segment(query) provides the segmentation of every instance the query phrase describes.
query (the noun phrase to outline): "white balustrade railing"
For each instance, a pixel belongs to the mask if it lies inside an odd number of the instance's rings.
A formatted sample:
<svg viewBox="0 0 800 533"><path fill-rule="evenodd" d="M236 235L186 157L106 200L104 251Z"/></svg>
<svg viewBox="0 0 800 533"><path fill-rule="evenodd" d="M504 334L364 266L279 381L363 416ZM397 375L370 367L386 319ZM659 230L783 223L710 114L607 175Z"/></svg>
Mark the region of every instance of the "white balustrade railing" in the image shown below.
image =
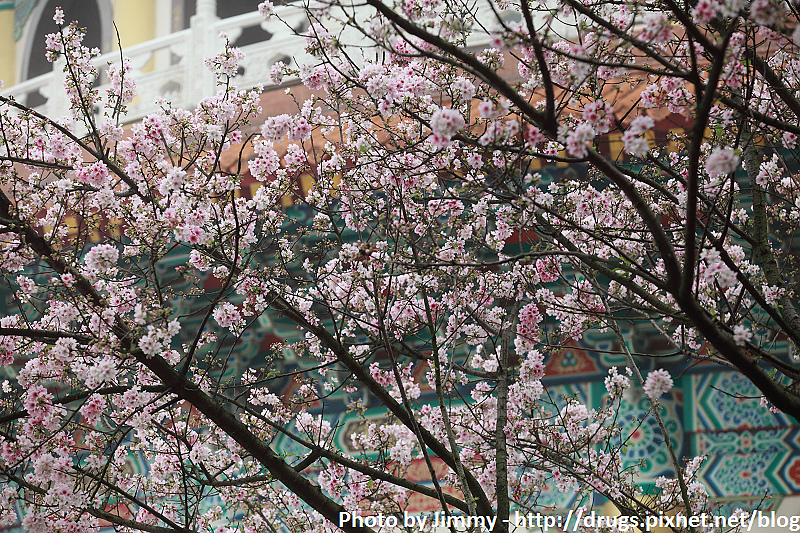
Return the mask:
<svg viewBox="0 0 800 533"><path fill-rule="evenodd" d="M271 66L280 59L287 63L300 62L305 58L303 39L295 35L292 28L300 29L306 14L300 6L281 6L276 9L281 19L288 22L290 27L278 21L267 23L256 11L225 19L197 15L193 17L190 28L135 45L124 49L106 53L93 60L100 72L98 88L102 95L109 86L104 71L109 63L120 63L121 54L130 59L137 88L137 99L128 106L127 122L135 122L157 109L156 100L165 99L178 108L191 108L202 98L215 92L215 75L204 66L203 58L222 51L225 42L219 36L221 31L227 33L232 44L248 28L262 28L263 40L242 47L247 57L241 62L240 74L234 79L237 87L244 89L271 84L269 74ZM68 102L63 86L63 59L55 64L53 71L8 87L0 93L24 104L33 103L33 109L49 117L57 118L68 113Z"/></svg>
<svg viewBox="0 0 800 533"><path fill-rule="evenodd" d="M292 66L299 66L311 58L305 53L305 41L296 34L304 32L308 25L307 16L302 6L286 5L276 7L277 18L265 22L257 11L220 20L210 12L200 10L191 20L190 28L126 48L121 53L131 59L138 97L129 107L125 122L132 123L157 110L156 102L163 98L174 107L188 109L194 107L202 98L215 92L215 75L204 66L204 58L222 51L224 44L219 32L225 32L233 45L245 31L260 33L256 42L242 46L246 58L240 63L240 74L233 79L239 89L248 89L259 85L270 86L270 69L279 59ZM68 113L68 103L63 86L63 63L57 62L53 71L10 87L0 93L26 105L30 103L36 111L53 118L58 118ZM109 63L119 63L121 54L119 50L103 54L94 60L101 73L99 77L101 95L108 87L104 71ZM492 21L495 15L486 0L481 0L476 20ZM485 33L479 32L471 37L468 43L470 48L485 45L489 39ZM356 46L363 38L354 30L340 36L344 43ZM518 13L502 12L504 18L520 18Z"/></svg>

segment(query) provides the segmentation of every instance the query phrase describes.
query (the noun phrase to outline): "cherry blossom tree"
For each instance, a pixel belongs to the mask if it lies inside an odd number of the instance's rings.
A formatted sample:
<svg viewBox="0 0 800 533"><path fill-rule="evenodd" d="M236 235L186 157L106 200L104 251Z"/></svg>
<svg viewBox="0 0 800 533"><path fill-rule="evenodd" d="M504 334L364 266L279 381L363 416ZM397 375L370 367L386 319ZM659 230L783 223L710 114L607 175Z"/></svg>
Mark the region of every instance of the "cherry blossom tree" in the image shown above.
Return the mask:
<svg viewBox="0 0 800 533"><path fill-rule="evenodd" d="M494 531L508 531L515 514L541 511L545 487L577 493L581 514L602 494L628 518L708 512L708 495L697 477L703 458L678 458L660 414L660 400L675 384L663 368L644 375L622 332L631 323L647 324L690 364L703 361L742 372L776 410L799 417L798 364L775 346L800 340L793 239L800 216L800 183L794 172L800 103L796 98L800 31L795 4L777 0L674 2L464 2L367 0L363 5L332 1L308 6L307 50L316 60L297 69L276 63L273 81L296 74L314 94L294 114L270 117L258 128L261 89L240 92L234 84L241 51L229 46L206 63L218 75L218 90L191 111L169 107L123 129L136 88L126 61L110 67L111 90L97 91L91 51L82 46L83 31L55 16L58 29L46 40L49 58L64 57L69 116L50 118L3 97L0 119L0 259L14 311L0 319L0 361L15 374L3 383L0 417L0 525L18 521L31 532L95 531L109 523L125 531L388 531L403 518L412 496L429 497L445 515L479 518ZM628 369L610 369L603 406L591 409L578 397L556 398L546 387L545 360L596 328L614 333ZM639 487L638 466L623 459L631 432L615 416L629 389L643 389L673 464L674 476L655 479L656 494ZM298 335L257 355L265 364L230 376L230 354L270 315L293 322ZM366 419L361 430L345 436L329 406L335 394L355 413L380 404L382 420ZM292 370L293 391L280 395L276 383L288 377L270 364L290 352L312 362ZM538 170L543 162L583 164L587 172L553 181ZM294 197L309 218L301 222L280 206L282 197ZM685 129L665 135L656 122L680 116ZM409 480L410 465L424 464L427 480ZM242 194L247 173L261 184L252 195ZM280 15L267 1L259 8L267 19ZM356 453L344 453L337 438L347 438ZM313 188L302 190L300 176L313 177ZM233 167L222 160L240 154Z"/></svg>

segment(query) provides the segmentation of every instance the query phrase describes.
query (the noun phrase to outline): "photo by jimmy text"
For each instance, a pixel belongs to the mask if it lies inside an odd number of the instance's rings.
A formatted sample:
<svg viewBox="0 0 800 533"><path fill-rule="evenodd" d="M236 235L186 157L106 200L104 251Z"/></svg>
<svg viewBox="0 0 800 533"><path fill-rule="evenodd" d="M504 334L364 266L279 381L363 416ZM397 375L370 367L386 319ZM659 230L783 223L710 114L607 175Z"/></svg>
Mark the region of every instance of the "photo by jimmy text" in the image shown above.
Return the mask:
<svg viewBox="0 0 800 533"><path fill-rule="evenodd" d="M580 509L576 512L571 510L566 515L554 514L532 513L523 514L516 510L510 520L503 520L515 529L520 528L533 529L546 532L560 530L575 532L588 528L599 528L608 527L623 532L639 529L646 531L673 527L732 528L742 531L752 531L753 527L782 529L794 532L800 531L800 516L787 516L777 515L774 511L766 512L755 510L749 513L742 512L729 515L714 515L702 513L698 515L651 515L646 517L630 516L611 516L599 515L594 512L585 513ZM357 510L339 513L338 527L392 528L401 527L419 531L440 527L458 531L468 531L472 528L479 527L481 531L493 532L497 523L497 516L487 516L453 515L440 511L430 514L411 514L405 511L402 517L380 513L366 515Z"/></svg>
<svg viewBox="0 0 800 533"><path fill-rule="evenodd" d="M419 531L423 531L428 527L456 528L458 530L467 530L474 527L479 527L490 532L494 531L497 520L496 516L449 515L441 511L427 515L418 515L404 512L402 518L392 515L386 515L379 513L372 515L362 515L358 510L349 512L340 512L338 524L340 528L344 526L377 528L386 527L398 527L415 528Z"/></svg>

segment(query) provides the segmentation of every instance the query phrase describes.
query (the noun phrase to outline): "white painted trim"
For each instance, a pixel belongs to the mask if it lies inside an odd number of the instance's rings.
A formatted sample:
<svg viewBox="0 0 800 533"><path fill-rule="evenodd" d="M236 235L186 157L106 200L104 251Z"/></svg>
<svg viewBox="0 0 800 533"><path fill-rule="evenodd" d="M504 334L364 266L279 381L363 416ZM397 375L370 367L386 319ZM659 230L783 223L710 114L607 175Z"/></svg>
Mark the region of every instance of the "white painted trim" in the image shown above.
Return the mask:
<svg viewBox="0 0 800 533"><path fill-rule="evenodd" d="M22 82L27 81L26 74L29 68L32 51L33 41L36 37L35 32L39 22L43 16L52 17L52 13L43 13L48 3L44 1L37 4L26 22L20 39L16 48L16 79ZM114 45L113 16L113 8L110 0L91 0L96 2L100 20L101 42L105 53Z"/></svg>

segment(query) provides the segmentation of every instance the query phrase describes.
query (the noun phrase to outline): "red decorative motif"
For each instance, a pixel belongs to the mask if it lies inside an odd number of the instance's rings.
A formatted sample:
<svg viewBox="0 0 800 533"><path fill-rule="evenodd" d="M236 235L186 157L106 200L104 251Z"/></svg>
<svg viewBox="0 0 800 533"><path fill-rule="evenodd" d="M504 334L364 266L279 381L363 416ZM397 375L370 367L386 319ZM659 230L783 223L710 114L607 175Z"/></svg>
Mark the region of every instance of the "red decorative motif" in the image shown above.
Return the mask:
<svg viewBox="0 0 800 533"><path fill-rule="evenodd" d="M790 482L796 487L800 487L800 458L794 458L791 462L787 469L787 477Z"/></svg>

